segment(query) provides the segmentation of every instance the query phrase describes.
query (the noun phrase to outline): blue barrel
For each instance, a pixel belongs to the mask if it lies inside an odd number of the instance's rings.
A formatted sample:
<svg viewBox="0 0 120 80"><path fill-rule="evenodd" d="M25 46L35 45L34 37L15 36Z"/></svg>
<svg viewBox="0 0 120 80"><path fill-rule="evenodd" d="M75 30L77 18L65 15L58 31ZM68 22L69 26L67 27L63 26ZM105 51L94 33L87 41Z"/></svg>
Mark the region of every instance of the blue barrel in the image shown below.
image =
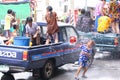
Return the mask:
<svg viewBox="0 0 120 80"><path fill-rule="evenodd" d="M29 37L17 36L19 37L15 37L14 40L13 44L17 46L29 46L30 40L30 38Z"/></svg>

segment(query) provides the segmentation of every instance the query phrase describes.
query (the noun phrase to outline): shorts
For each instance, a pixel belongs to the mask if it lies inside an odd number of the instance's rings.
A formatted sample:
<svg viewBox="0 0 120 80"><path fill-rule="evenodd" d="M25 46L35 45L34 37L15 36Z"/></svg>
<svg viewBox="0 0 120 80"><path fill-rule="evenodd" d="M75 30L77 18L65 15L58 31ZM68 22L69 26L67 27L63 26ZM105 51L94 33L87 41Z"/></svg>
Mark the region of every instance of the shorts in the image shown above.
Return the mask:
<svg viewBox="0 0 120 80"><path fill-rule="evenodd" d="M87 61L88 63L88 60L83 60L80 56L78 64L83 67L87 67L88 65Z"/></svg>
<svg viewBox="0 0 120 80"><path fill-rule="evenodd" d="M55 34L50 34L52 35L48 34L46 35L47 39L51 40L53 43L55 39L58 39L58 33L53 33Z"/></svg>
<svg viewBox="0 0 120 80"><path fill-rule="evenodd" d="M118 24L120 19L119 18L114 18L113 22L118 22Z"/></svg>
<svg viewBox="0 0 120 80"><path fill-rule="evenodd" d="M120 19L118 18L114 18L111 14L110 17L113 23L114 22L118 22L119 24ZM120 17L120 16L119 15L119 17Z"/></svg>
<svg viewBox="0 0 120 80"><path fill-rule="evenodd" d="M10 29L10 32L14 32L14 28L12 26Z"/></svg>
<svg viewBox="0 0 120 80"><path fill-rule="evenodd" d="M87 67L88 65L87 61L79 61L79 65L83 67Z"/></svg>

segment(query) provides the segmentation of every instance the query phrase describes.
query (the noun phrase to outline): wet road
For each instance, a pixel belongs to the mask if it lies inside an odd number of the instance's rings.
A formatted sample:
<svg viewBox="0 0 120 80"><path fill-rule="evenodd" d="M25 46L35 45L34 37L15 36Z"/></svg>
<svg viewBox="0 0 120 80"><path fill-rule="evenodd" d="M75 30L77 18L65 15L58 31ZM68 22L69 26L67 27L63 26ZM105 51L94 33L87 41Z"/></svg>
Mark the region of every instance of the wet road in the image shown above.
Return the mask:
<svg viewBox="0 0 120 80"><path fill-rule="evenodd" d="M112 56L108 57L109 55L107 54L96 54L95 59L92 66L91 67L86 74L87 77L89 77L85 79L81 78L81 72L79 75L80 80L120 80L120 59L115 59L117 58L112 59L111 57ZM58 75L54 78L50 80L75 80L74 77L74 75L78 67L72 64L66 64L68 65L64 65L64 66L60 68L63 69L58 71L59 75Z"/></svg>
<svg viewBox="0 0 120 80"><path fill-rule="evenodd" d="M108 57L107 58L103 56L108 56L107 54L103 54L97 53L95 57L95 59L92 66L91 66L86 74L86 76L89 78L82 79L81 76L81 72L79 76L80 80L120 80L120 59L112 59ZM77 65L71 64L67 64L61 67L57 70L55 75L54 78L50 79L51 80L74 80L74 76L76 71L78 67ZM33 74L26 72L24 73L14 74L14 75L16 79L16 80L20 80L22 77L22 79L26 79ZM3 75L1 74L0 74L1 77Z"/></svg>

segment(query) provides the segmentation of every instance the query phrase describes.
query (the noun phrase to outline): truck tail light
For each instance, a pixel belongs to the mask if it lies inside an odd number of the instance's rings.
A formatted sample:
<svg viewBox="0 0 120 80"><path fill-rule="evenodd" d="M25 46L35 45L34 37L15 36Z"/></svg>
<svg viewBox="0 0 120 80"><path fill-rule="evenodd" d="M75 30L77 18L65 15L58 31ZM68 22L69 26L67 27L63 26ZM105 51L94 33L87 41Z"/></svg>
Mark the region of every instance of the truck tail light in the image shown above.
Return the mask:
<svg viewBox="0 0 120 80"><path fill-rule="evenodd" d="M75 36L71 36L70 39L70 43L75 43L77 40Z"/></svg>
<svg viewBox="0 0 120 80"><path fill-rule="evenodd" d="M117 46L118 46L119 42L118 38L116 38L118 37L114 38L114 45Z"/></svg>
<svg viewBox="0 0 120 80"><path fill-rule="evenodd" d="M25 62L28 58L28 51L23 51L23 60L25 60Z"/></svg>

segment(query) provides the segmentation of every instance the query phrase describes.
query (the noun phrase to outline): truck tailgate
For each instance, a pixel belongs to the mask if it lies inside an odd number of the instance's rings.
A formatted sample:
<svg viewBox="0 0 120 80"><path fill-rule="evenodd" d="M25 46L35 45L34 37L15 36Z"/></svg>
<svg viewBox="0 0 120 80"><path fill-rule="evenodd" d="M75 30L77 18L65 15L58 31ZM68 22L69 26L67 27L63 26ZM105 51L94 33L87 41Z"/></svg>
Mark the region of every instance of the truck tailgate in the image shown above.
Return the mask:
<svg viewBox="0 0 120 80"><path fill-rule="evenodd" d="M10 65L15 66L26 67L28 62L23 60L23 51L27 50L28 49L23 47L22 49L22 47L10 46L0 45L0 65Z"/></svg>

